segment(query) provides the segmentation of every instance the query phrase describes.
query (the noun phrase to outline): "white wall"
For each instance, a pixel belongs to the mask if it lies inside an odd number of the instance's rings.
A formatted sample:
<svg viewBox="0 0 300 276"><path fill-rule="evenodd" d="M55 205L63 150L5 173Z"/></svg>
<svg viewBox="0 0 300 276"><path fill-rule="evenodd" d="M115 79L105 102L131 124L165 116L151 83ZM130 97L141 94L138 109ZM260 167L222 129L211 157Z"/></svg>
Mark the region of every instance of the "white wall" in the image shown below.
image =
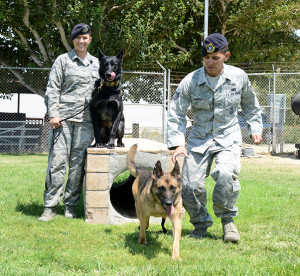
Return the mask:
<svg viewBox="0 0 300 276"><path fill-rule="evenodd" d="M26 113L26 118L44 118L44 117L46 113L46 106L45 106L43 97L40 96L35 94L21 94L20 97L20 113ZM18 95L14 93L11 98L12 99L0 99L0 112L15 113L18 111Z"/></svg>

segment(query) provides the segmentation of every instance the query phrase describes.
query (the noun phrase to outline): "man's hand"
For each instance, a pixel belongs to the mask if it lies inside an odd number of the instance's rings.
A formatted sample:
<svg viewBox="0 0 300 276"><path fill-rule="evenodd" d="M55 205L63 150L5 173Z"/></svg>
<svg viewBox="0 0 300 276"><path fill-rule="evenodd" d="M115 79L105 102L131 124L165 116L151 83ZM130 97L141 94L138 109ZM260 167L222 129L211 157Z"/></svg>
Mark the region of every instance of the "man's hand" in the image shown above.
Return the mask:
<svg viewBox="0 0 300 276"><path fill-rule="evenodd" d="M177 155L183 154L186 157L188 157L187 151L186 151L185 147L181 146L178 146L175 150L173 154L171 159L174 164L176 163L176 159Z"/></svg>
<svg viewBox="0 0 300 276"><path fill-rule="evenodd" d="M257 145L261 143L262 139L262 136L259 134L253 134L251 135L252 137L253 142Z"/></svg>
<svg viewBox="0 0 300 276"><path fill-rule="evenodd" d="M62 126L61 118L59 117L54 117L50 118L50 126L54 129L56 129L60 127L61 126Z"/></svg>

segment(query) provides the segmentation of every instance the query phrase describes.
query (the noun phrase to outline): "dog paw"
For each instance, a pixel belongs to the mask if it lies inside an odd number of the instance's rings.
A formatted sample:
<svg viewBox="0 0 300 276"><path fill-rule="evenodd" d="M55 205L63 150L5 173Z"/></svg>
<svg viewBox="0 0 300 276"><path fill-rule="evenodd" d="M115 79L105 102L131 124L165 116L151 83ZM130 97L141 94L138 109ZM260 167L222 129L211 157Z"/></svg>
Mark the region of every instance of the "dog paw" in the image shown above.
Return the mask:
<svg viewBox="0 0 300 276"><path fill-rule="evenodd" d="M144 246L148 246L148 242L146 241L142 242L139 242L139 245Z"/></svg>
<svg viewBox="0 0 300 276"><path fill-rule="evenodd" d="M117 147L125 147L125 144L123 143L117 143Z"/></svg>
<svg viewBox="0 0 300 276"><path fill-rule="evenodd" d="M162 232L163 234L167 234L169 232L165 229L163 229Z"/></svg>
<svg viewBox="0 0 300 276"><path fill-rule="evenodd" d="M99 148L103 148L106 146L104 144L100 143L95 143L94 147Z"/></svg>
<svg viewBox="0 0 300 276"><path fill-rule="evenodd" d="M172 261L182 261L181 257L179 256L172 256Z"/></svg>
<svg viewBox="0 0 300 276"><path fill-rule="evenodd" d="M115 147L115 145L113 144L108 144L107 147L109 149L114 149Z"/></svg>

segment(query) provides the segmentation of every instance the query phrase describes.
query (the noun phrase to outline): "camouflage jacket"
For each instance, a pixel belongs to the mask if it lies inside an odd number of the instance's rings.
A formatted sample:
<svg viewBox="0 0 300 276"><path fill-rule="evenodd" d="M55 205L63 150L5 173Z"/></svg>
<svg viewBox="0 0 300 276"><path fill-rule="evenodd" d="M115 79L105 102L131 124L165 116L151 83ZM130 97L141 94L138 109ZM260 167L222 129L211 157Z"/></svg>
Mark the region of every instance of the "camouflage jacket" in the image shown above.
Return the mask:
<svg viewBox="0 0 300 276"><path fill-rule="evenodd" d="M170 108L168 118L168 148L172 148L178 146L185 146L186 122L186 114L190 105L193 113L193 126L190 132L187 144L187 150L204 153L213 140L217 141L220 145L226 148L236 143L241 145L242 141L241 132L237 116L240 106L243 111L243 115L250 127L250 133L262 134L262 123L261 110L255 93L245 72L238 68L224 64L224 70L220 80L220 84L215 91L211 89L205 75L205 71L203 67L189 74L182 80L177 89L170 104Z"/></svg>
<svg viewBox="0 0 300 276"><path fill-rule="evenodd" d="M47 107L49 117L60 117L63 119L73 115L81 111L90 101L95 82L99 77L98 68L99 70L99 62L97 58L87 53L87 58L82 62L77 55L74 49L71 51L61 55L57 58L52 66L45 95L45 103ZM86 108L85 111L68 120L79 122L91 120L89 108Z"/></svg>

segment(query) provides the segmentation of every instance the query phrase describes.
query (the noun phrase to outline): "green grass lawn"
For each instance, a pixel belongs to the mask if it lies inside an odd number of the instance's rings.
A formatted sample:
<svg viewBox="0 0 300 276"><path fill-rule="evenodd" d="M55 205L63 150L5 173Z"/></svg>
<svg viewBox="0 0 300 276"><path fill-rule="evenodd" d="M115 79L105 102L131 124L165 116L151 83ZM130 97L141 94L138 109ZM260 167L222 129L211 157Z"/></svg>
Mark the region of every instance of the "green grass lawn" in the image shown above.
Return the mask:
<svg viewBox="0 0 300 276"><path fill-rule="evenodd" d="M63 217L63 205L58 210L59 216L47 223L42 223L37 220L43 209L43 198L44 182L47 160L47 155L0 155L0 275L160 275L300 275L300 164L283 164L271 162L265 159L243 159L240 180L242 187L238 201L239 213L235 223L242 237L239 244L224 243L221 222L213 215L211 199L213 184L211 177L207 179L208 201L208 209L214 220L214 225L210 228L208 237L201 240L192 239L187 237L192 228L187 214L183 224L180 247L182 262L172 262L170 258L171 254L172 238L171 224L167 223L168 235L163 235L159 224L152 224L147 232L149 245L146 247L138 245L138 223L132 223L119 226L87 224L84 220L83 202L77 206L78 219L68 220Z"/></svg>

